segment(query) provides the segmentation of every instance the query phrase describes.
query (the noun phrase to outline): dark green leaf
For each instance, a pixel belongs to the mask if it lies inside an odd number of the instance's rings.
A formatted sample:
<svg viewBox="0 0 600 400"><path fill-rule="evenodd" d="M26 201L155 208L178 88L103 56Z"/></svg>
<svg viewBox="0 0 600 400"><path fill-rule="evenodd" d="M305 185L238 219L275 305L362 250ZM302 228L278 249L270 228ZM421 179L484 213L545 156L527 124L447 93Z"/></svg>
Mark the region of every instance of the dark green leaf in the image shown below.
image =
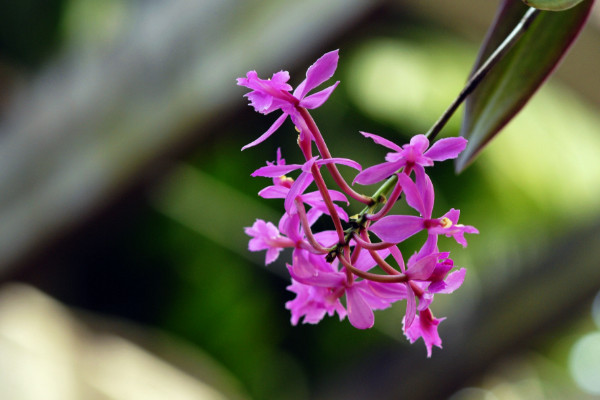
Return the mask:
<svg viewBox="0 0 600 400"><path fill-rule="evenodd" d="M461 172L501 129L516 115L555 68L581 30L588 16L594 0L586 0L579 5L563 12L542 11L518 42L492 69L465 102L465 113L460 134L469 140L468 146L456 161L456 171ZM496 17L481 48L474 70L478 68L500 44L518 23L528 8L520 0L503 0L499 7Z"/></svg>
<svg viewBox="0 0 600 400"><path fill-rule="evenodd" d="M556 11L560 11L568 9L573 7L584 0L523 0L524 3L532 7L544 10Z"/></svg>

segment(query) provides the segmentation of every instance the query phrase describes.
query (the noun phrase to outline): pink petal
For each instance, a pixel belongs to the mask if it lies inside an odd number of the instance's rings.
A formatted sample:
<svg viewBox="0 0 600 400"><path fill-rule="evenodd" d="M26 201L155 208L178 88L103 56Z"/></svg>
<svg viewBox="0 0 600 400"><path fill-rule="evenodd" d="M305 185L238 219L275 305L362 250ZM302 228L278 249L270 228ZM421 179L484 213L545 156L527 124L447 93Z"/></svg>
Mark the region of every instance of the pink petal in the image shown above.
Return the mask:
<svg viewBox="0 0 600 400"><path fill-rule="evenodd" d="M367 329L372 327L374 323L374 315L371 309L361 295L359 291L356 287L353 286L346 289L347 310L350 323L355 327L359 329Z"/></svg>
<svg viewBox="0 0 600 400"><path fill-rule="evenodd" d="M443 161L449 159L453 159L457 157L459 153L463 151L467 144L467 140L462 137L453 137L439 140L432 145L430 149L423 154L435 161Z"/></svg>
<svg viewBox="0 0 600 400"><path fill-rule="evenodd" d="M424 293L423 295L419 297L419 302L417 308L419 312L423 311L429 307L433 301L434 299L434 295L430 293Z"/></svg>
<svg viewBox="0 0 600 400"><path fill-rule="evenodd" d="M397 300L407 299L408 293L405 284L397 283L387 283L373 282L369 281L368 283L371 289L378 297L390 299Z"/></svg>
<svg viewBox="0 0 600 400"><path fill-rule="evenodd" d="M444 214L443 218L448 218L451 222L452 220L452 224L455 225L457 224L460 216L460 210L458 210L453 208L450 210L445 214Z"/></svg>
<svg viewBox="0 0 600 400"><path fill-rule="evenodd" d="M289 91L292 89L290 85L287 84L290 78L289 72L287 71L283 71L283 70L274 74L270 80L278 89L283 90Z"/></svg>
<svg viewBox="0 0 600 400"><path fill-rule="evenodd" d="M298 242L298 241L303 239L303 237L300 233L300 220L298 214L291 216L287 213L284 213L278 224L279 231L285 235L294 242Z"/></svg>
<svg viewBox="0 0 600 400"><path fill-rule="evenodd" d="M334 163L337 164L345 165L360 171L362 169L361 165L357 162L353 160L345 158L331 158L327 159L316 160L317 165L321 166L322 165Z"/></svg>
<svg viewBox="0 0 600 400"><path fill-rule="evenodd" d="M250 101L250 105L254 107L256 111L264 114L268 114L276 109L283 107L285 104L289 104L289 100L282 94L282 90L286 92L292 90L291 86L286 83L289 79L289 75L287 71L281 71L273 75L271 79L265 80L258 78L256 71L248 71L246 78L237 78L238 85L245 86L254 90L245 95Z"/></svg>
<svg viewBox="0 0 600 400"><path fill-rule="evenodd" d="M309 173L303 172L295 181L288 193L285 199L284 207L287 212L291 214L295 214L297 210L294 203L296 198L301 195L306 189L313 181L313 176Z"/></svg>
<svg viewBox="0 0 600 400"><path fill-rule="evenodd" d="M266 199L279 198L284 198L288 195L289 189L285 187L281 186L268 186L260 191L258 194L261 197Z"/></svg>
<svg viewBox="0 0 600 400"><path fill-rule="evenodd" d="M302 171L308 173L310 173L312 167L318 158L318 156L314 156L305 162L302 166Z"/></svg>
<svg viewBox="0 0 600 400"><path fill-rule="evenodd" d="M328 231L323 231L315 233L314 235L315 239L325 247L329 247L334 245L334 244L338 242L338 236L336 231L332 230L326 230Z"/></svg>
<svg viewBox="0 0 600 400"><path fill-rule="evenodd" d="M253 107L258 113L267 114L277 109L272 107L274 100L273 96L267 93L258 91L253 91L248 93L243 97L247 97L249 101L249 105Z"/></svg>
<svg viewBox="0 0 600 400"><path fill-rule="evenodd" d="M314 203L318 201L323 201L321 193L318 191L314 191L316 192L311 192L303 195L303 198L306 203ZM330 196L332 201L341 201L349 203L345 195L339 191L333 190L328 190Z"/></svg>
<svg viewBox="0 0 600 400"><path fill-rule="evenodd" d="M252 142L246 145L241 149L242 151L250 147L252 147L264 141L265 140L275 132L283 123L287 117L287 116L286 112L279 117L267 131L258 138Z"/></svg>
<svg viewBox="0 0 600 400"><path fill-rule="evenodd" d="M432 253L437 253L438 251L437 243L438 241L438 236L434 234L429 234L426 241L419 251L415 256L417 260L426 256Z"/></svg>
<svg viewBox="0 0 600 400"><path fill-rule="evenodd" d="M310 227L311 226L324 214L319 210L317 210L313 208L311 208L307 213L307 219Z"/></svg>
<svg viewBox="0 0 600 400"><path fill-rule="evenodd" d="M353 263L354 267L362 271L367 271L373 268L376 264L376 262L367 249L362 249L356 261ZM376 253L384 259L390 254L388 249L383 250L378 251Z"/></svg>
<svg viewBox="0 0 600 400"><path fill-rule="evenodd" d="M281 90L289 91L293 88L287 83L290 77L288 71L280 71L273 74L271 79L264 80L259 78L256 71L252 70L247 73L245 78L237 78L237 84L254 90L263 91L270 89L277 91Z"/></svg>
<svg viewBox="0 0 600 400"><path fill-rule="evenodd" d="M274 178L282 176L288 174L288 173L301 168L302 166L298 164L291 164L287 165L270 165L261 167L254 171L251 175L253 177L258 177L256 176Z"/></svg>
<svg viewBox="0 0 600 400"><path fill-rule="evenodd" d="M339 273L318 272L311 274L306 274L306 270L295 266L291 266L288 264L287 266L290 274L294 280L306 285L329 288L341 286L346 278Z"/></svg>
<svg viewBox="0 0 600 400"><path fill-rule="evenodd" d="M400 160L399 162L393 163L386 162L368 168L364 170L355 177L353 183L357 183L363 185L367 185L379 182L387 178L395 173L399 169L405 165L404 161Z"/></svg>
<svg viewBox="0 0 600 400"><path fill-rule="evenodd" d="M406 268L405 267L405 263L401 253L397 246L393 246L389 248L390 252L395 260L398 264L402 272L405 272Z"/></svg>
<svg viewBox="0 0 600 400"><path fill-rule="evenodd" d="M267 265L273 262L277 259L282 248L278 248L272 247L267 250L265 260L265 265Z"/></svg>
<svg viewBox="0 0 600 400"><path fill-rule="evenodd" d="M409 327L405 325L404 330L407 337L412 344L420 337L422 337L426 345L428 358L431 357L432 347L434 345L441 348L442 342L437 330L438 324L446 318L439 318L441 319L434 318L429 309L426 309L417 316L413 324Z"/></svg>
<svg viewBox="0 0 600 400"><path fill-rule="evenodd" d="M418 260L416 263L409 267L406 273L411 279L418 280L425 280L429 278L433 272L436 266L439 255L436 253L427 256Z"/></svg>
<svg viewBox="0 0 600 400"><path fill-rule="evenodd" d="M442 257L447 257L450 253L446 254L448 255L440 253L438 259L442 259L442 262L437 262L435 269L431 275L428 280L432 282L440 281L444 280L447 276L449 271L454 268L454 264L453 260L449 259L450 258L444 259Z"/></svg>
<svg viewBox="0 0 600 400"><path fill-rule="evenodd" d="M424 218L431 218L434 202L435 197L433 185L429 176L425 173L425 169L420 165L415 165L416 184L418 189L421 196L426 217Z"/></svg>
<svg viewBox="0 0 600 400"><path fill-rule="evenodd" d="M410 141L410 146L413 147L416 152L422 154L429 146L429 141L425 135L421 134L412 137Z"/></svg>
<svg viewBox="0 0 600 400"><path fill-rule="evenodd" d="M311 90L315 88L332 77L337 67L339 56L339 50L334 50L323 55L313 64L309 67L306 74L306 78L296 89L293 94L295 98L302 99Z"/></svg>
<svg viewBox="0 0 600 400"><path fill-rule="evenodd" d="M405 325L405 329L409 328L412 324L415 318L416 312L416 298L413 290L409 284L404 285L407 289L407 305L405 317L404 321Z"/></svg>
<svg viewBox="0 0 600 400"><path fill-rule="evenodd" d="M291 311L291 321L293 325L296 325L301 317L304 317L303 323L309 323L313 324L317 323L323 318L326 313L331 317L337 312L341 321L346 316L346 312L338 299L332 299L328 290L329 289L305 285L292 280L292 285L287 287L288 290L297 294L295 299L286 303L285 307Z"/></svg>
<svg viewBox="0 0 600 400"><path fill-rule="evenodd" d="M366 137L371 139L377 144L384 146L397 152L402 152L402 147L380 136L373 134L361 131L360 132L361 134Z"/></svg>
<svg viewBox="0 0 600 400"><path fill-rule="evenodd" d="M285 160L282 156L281 152L281 148L279 146L276 153L276 164L279 165L285 165Z"/></svg>
<svg viewBox="0 0 600 400"><path fill-rule="evenodd" d="M428 291L435 293L441 293L448 294L453 292L459 288L463 284L465 277L466 273L466 269L463 268L453 272L448 275L445 281L434 282L429 286Z"/></svg>
<svg viewBox="0 0 600 400"><path fill-rule="evenodd" d="M323 90L309 96L301 100L299 104L301 106L308 109L314 109L320 107L330 96L333 91L338 85L341 82L337 81L335 84Z"/></svg>
<svg viewBox="0 0 600 400"><path fill-rule="evenodd" d="M373 232L382 240L393 243L399 243L419 232L424 228L423 219L415 216L401 215L394 215L392 216L386 216L374 224L370 229Z"/></svg>
<svg viewBox="0 0 600 400"><path fill-rule="evenodd" d="M389 308L396 299L385 298L378 295L370 289L369 281L363 280L354 284L360 292L360 294L371 310L380 310L384 309Z"/></svg>
<svg viewBox="0 0 600 400"><path fill-rule="evenodd" d="M398 173L398 183L402 186L405 196L406 200L409 205L420 213L423 218L429 219L431 215L426 208L424 201L416 185L407 175L403 173Z"/></svg>

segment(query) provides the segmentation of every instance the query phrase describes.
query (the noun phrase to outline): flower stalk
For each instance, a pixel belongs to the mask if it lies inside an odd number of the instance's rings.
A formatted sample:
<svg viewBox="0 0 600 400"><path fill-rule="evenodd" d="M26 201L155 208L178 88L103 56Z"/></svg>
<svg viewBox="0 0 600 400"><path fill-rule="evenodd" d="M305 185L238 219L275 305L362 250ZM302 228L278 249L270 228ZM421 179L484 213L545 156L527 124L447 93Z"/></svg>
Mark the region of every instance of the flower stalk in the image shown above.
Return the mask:
<svg viewBox="0 0 600 400"><path fill-rule="evenodd" d="M520 21L505 39L476 71L471 76L460 93L425 135L429 140L434 140L461 104L478 85L492 68L496 64L503 58L518 41L542 10L530 7L526 12Z"/></svg>
<svg viewBox="0 0 600 400"><path fill-rule="evenodd" d="M309 111L323 105L340 82L314 93L309 93L333 77L339 58L338 51L327 52L308 68L305 79L294 89L288 84L289 74L285 71L276 72L270 79L263 80L252 70L237 83L251 90L246 96L256 111L265 114L276 112L282 113L267 131L242 149L257 145L276 132L289 117L299 131L298 144L304 157L304 164L286 164L279 151L276 160L256 170L252 175L272 178L274 182L259 193L263 198L283 198L285 211L278 224L258 220L245 231L252 237L249 243L250 251L267 250L266 263L273 262L284 247L293 247L292 263L287 265L292 282L288 289L297 296L285 305L291 312L291 322L317 323L326 315L338 315L341 320L347 316L352 325L360 329L371 328L374 323L373 310L384 309L399 301L406 300L406 312L403 321L404 334L412 342L422 337L430 357L433 346L442 347L437 327L442 320L433 316L430 307L436 293L451 293L462 285L466 272L464 268L456 269L449 253L438 249L439 237L450 237L463 246L467 245L465 234L478 234L477 228L459 223L460 210L451 209L439 218L433 217L435 195L433 185L426 170L438 163L455 158L465 149L467 141L460 137L434 140L459 106L484 78L489 71L510 49L532 23L539 11L530 8L520 22L481 67L474 72L458 96L425 135L414 135L408 144L400 145L372 133L360 132L364 137L389 150L383 162L364 169L356 161L333 157L320 130ZM358 170L352 185L381 184L371 196L360 193L345 180L337 168L338 163ZM426 238L419 250L405 259L401 251L403 241L423 231ZM313 233L314 223L325 215L329 217L334 229ZM350 217L340 203L348 203L348 197L364 206L359 213ZM394 205L402 199L417 213L394 214ZM324 165L339 190L328 188L320 169ZM294 179L286 175L298 169L301 173ZM306 192L314 182L317 191ZM313 157L313 141L318 155ZM374 235L379 239L372 243L370 235ZM379 266L377 273L370 271Z"/></svg>

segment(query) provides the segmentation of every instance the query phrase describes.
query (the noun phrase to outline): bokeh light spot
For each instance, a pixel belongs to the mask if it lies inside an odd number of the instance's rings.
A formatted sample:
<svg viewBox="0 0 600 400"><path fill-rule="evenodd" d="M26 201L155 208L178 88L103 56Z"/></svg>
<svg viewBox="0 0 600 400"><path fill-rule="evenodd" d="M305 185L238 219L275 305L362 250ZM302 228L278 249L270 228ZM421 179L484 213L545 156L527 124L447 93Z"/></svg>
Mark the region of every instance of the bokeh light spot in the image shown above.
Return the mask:
<svg viewBox="0 0 600 400"><path fill-rule="evenodd" d="M569 359L569 369L575 381L580 388L592 394L600 394L600 331L583 336L580 340L576 342L571 351Z"/></svg>

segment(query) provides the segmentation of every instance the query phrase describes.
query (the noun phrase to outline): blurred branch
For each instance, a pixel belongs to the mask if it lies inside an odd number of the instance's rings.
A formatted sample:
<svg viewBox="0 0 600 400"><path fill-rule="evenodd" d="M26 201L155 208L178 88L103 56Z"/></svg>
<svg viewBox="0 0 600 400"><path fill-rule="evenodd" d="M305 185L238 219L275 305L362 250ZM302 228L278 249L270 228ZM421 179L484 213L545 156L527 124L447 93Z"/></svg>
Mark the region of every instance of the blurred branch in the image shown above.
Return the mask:
<svg viewBox="0 0 600 400"><path fill-rule="evenodd" d="M271 70L281 67L284 59L297 61L378 3L374 2L334 0L323 2L312 0L300 2L213 0L208 1L177 0L168 2L139 2L125 34L111 47L92 55L82 49L67 51L23 88L8 107L0 127L0 272L4 270L65 230L75 226L143 174L160 155L189 140L196 130L204 135L203 126L230 107L234 99L240 101L234 78L243 75L247 69Z"/></svg>
<svg viewBox="0 0 600 400"><path fill-rule="evenodd" d="M579 316L583 305L591 304L591 300L600 288L600 270L597 266L600 255L600 221L596 221L595 225L565 234L547 247L547 251L536 260L523 260L523 265L515 268L521 273L489 290L492 285L484 285L488 290L462 304L456 304L452 315L440 325L440 333L443 339L444 350L435 352L430 360L426 358L422 343L415 344L408 349L404 347L377 352L361 365L349 367L336 379L323 383L323 390L314 398L323 399L337 398L350 399L374 398L383 399L409 398L414 400L447 398L456 391L474 381L493 362L531 344L531 339L564 327L570 318ZM493 279L494 265L487 269L489 277ZM402 328L399 321L398 332Z"/></svg>
<svg viewBox="0 0 600 400"><path fill-rule="evenodd" d="M134 324L130 322L69 309L43 293L29 286L14 283L3 286L0 292L0 349L3 355L3 361L0 365L0 397L13 400L22 400L35 398L56 399L98 399L111 400L134 399L164 399L243 400L249 398L237 380L205 353L199 349L155 329Z"/></svg>

